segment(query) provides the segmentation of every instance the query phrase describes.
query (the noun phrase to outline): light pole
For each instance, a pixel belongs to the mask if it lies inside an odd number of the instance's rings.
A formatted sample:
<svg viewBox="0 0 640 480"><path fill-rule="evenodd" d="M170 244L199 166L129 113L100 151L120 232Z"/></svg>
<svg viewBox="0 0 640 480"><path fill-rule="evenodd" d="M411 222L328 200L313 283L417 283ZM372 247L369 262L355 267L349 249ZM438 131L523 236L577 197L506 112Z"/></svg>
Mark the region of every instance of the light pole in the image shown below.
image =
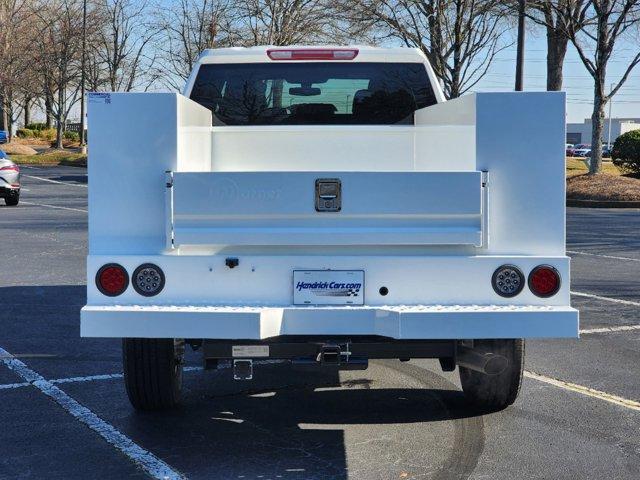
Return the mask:
<svg viewBox="0 0 640 480"><path fill-rule="evenodd" d="M516 72L515 85L515 91L523 91L524 61L525 33L525 16L526 0L519 0L518 23L517 46Z"/></svg>
<svg viewBox="0 0 640 480"><path fill-rule="evenodd" d="M86 53L86 27L87 5L87 0L83 0L83 16L82 39L82 48L81 71L81 104L80 106L81 110L80 114L81 118L80 131L80 144L82 153L86 153L86 146L85 129L86 125L85 116L85 75Z"/></svg>

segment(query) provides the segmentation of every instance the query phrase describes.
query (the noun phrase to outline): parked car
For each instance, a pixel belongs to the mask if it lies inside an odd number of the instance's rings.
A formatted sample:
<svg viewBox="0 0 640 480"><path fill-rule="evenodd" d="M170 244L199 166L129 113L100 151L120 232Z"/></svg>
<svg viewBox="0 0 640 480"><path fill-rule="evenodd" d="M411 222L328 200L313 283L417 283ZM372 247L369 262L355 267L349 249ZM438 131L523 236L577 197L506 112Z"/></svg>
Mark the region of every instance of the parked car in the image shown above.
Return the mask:
<svg viewBox="0 0 640 480"><path fill-rule="evenodd" d="M602 157L605 158L610 157L612 148L605 144L605 145L602 146ZM589 149L588 153L586 153L585 157L591 157L592 155L592 149Z"/></svg>
<svg viewBox="0 0 640 480"><path fill-rule="evenodd" d="M91 149L87 303L81 311L81 336L122 338L124 382L134 408L148 410L172 407L179 403L185 347L201 351L205 369L229 363L235 380L253 380L256 361L283 360L305 369L366 369L370 359L435 358L446 372L458 368L465 397L484 410L501 410L516 401L524 373L524 338L577 338L579 312L570 306L569 258L565 250L565 170L557 128L564 124L564 97L549 92L478 93L447 101L427 58L419 49L355 47L258 47L206 50L197 61L183 95L175 93L90 93ZM514 152L536 148L536 165L523 173L522 163L514 160Z"/></svg>
<svg viewBox="0 0 640 480"><path fill-rule="evenodd" d="M6 205L10 206L14 206L18 205L20 193L20 175L19 166L12 162L5 152L0 150L0 198L4 198Z"/></svg>
<svg viewBox="0 0 640 480"><path fill-rule="evenodd" d="M581 157L579 158L589 157L591 153L591 149L589 148L582 148L574 150L573 155L575 157Z"/></svg>
<svg viewBox="0 0 640 480"><path fill-rule="evenodd" d="M8 132L5 130L0 130L0 144L3 144L8 142Z"/></svg>
<svg viewBox="0 0 640 480"><path fill-rule="evenodd" d="M574 144L566 144L565 147L565 154L568 158L569 157L573 156L573 153L575 148Z"/></svg>

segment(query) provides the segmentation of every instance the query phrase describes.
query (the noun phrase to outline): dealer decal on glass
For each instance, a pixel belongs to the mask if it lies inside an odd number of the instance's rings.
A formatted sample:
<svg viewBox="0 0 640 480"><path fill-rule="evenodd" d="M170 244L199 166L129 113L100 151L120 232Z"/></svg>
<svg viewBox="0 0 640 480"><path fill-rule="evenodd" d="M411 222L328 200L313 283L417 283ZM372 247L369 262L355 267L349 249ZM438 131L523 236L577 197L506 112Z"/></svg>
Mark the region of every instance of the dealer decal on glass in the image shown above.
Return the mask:
<svg viewBox="0 0 640 480"><path fill-rule="evenodd" d="M364 305L364 271L360 270L293 270L293 305Z"/></svg>

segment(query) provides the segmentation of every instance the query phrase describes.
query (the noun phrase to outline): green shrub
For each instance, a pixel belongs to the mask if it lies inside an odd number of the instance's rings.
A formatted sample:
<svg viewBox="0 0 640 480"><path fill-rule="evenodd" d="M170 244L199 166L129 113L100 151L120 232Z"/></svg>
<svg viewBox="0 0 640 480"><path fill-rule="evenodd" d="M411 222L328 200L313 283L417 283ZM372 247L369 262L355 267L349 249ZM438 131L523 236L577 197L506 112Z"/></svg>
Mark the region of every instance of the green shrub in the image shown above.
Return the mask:
<svg viewBox="0 0 640 480"><path fill-rule="evenodd" d="M33 130L26 128L21 128L16 131L16 133L17 137L22 138L31 138L35 137L35 133Z"/></svg>
<svg viewBox="0 0 640 480"><path fill-rule="evenodd" d="M612 158L613 164L625 173L640 173L640 129L627 132L617 138L612 151Z"/></svg>
<svg viewBox="0 0 640 480"><path fill-rule="evenodd" d="M25 128L30 130L37 131L41 131L46 129L46 125L47 124L39 122L41 123L30 123L25 126Z"/></svg>
<svg viewBox="0 0 640 480"><path fill-rule="evenodd" d="M79 133L71 131L65 131L63 134L63 138L67 140L75 142L79 141Z"/></svg>

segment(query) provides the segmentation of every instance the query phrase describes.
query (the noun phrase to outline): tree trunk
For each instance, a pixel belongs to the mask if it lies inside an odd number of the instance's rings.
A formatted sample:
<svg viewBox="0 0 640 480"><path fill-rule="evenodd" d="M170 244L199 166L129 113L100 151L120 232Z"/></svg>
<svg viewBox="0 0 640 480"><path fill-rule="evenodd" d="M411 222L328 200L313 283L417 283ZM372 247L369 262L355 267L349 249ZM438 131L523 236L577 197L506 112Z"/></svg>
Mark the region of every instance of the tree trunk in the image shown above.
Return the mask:
<svg viewBox="0 0 640 480"><path fill-rule="evenodd" d="M50 92L46 92L45 95L45 124L47 129L53 128L52 127L53 120L52 105L52 96Z"/></svg>
<svg viewBox="0 0 640 480"><path fill-rule="evenodd" d="M56 143L55 147L58 149L63 149L62 137L64 125L63 126L64 118L63 112L64 110L64 89L60 88L58 91L58 106L56 118L57 123L56 130Z"/></svg>
<svg viewBox="0 0 640 480"><path fill-rule="evenodd" d="M569 39L560 32L556 30L551 26L547 26L547 44L548 48L547 59L547 91L561 91L563 82L563 65Z"/></svg>
<svg viewBox="0 0 640 480"><path fill-rule="evenodd" d="M4 95L0 94L0 130L7 130L7 118L6 111L4 107Z"/></svg>
<svg viewBox="0 0 640 480"><path fill-rule="evenodd" d="M7 99L9 108L6 108L5 113L6 111L6 126L8 141L11 142L13 138L14 123L14 119L13 102L12 98Z"/></svg>
<svg viewBox="0 0 640 480"><path fill-rule="evenodd" d="M594 107L592 117L592 130L591 153L589 173L592 174L596 174L600 172L602 163L602 136L604 123L605 109L606 103L596 87L596 92L594 98Z"/></svg>
<svg viewBox="0 0 640 480"><path fill-rule="evenodd" d="M26 98L24 104L24 127L26 128L29 123L31 123L30 120L30 110L31 98Z"/></svg>

